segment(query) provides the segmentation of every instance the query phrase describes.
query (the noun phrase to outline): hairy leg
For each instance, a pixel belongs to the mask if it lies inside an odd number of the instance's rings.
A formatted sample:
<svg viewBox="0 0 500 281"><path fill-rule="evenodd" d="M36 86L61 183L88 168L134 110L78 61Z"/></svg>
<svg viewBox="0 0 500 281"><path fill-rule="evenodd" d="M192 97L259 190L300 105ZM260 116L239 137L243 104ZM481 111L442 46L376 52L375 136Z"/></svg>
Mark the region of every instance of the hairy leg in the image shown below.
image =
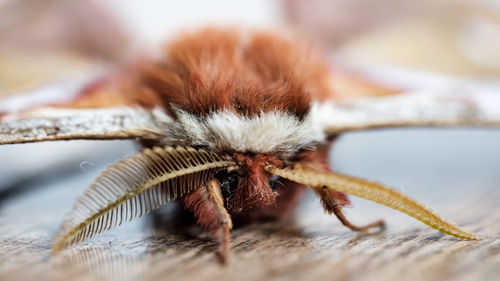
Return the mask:
<svg viewBox="0 0 500 281"><path fill-rule="evenodd" d="M330 190L314 189L316 194L320 197L321 202L325 210L329 214L335 214L342 224L354 231L366 231L372 228L377 227L383 228L385 225L384 221L380 220L364 226L357 226L348 221L342 211L342 207L349 205L350 202L346 195L346 194ZM331 171L330 167L328 163L328 158L332 140L312 151L306 151L301 155L300 160L320 170Z"/></svg>
<svg viewBox="0 0 500 281"><path fill-rule="evenodd" d="M302 184L289 181L285 179L279 179L278 187L276 190L277 194L276 200L276 204L262 208L256 208L249 212L242 212L231 214L236 225L264 221L272 221L284 218L290 217L303 195L306 189Z"/></svg>
<svg viewBox="0 0 500 281"><path fill-rule="evenodd" d="M349 221L347 219L342 212L341 207L336 201L335 196L332 192L328 190L318 189L314 189L316 193L320 198L322 204L325 210L329 214L335 214L338 219L340 220L343 225L349 228L354 231L365 232L372 228L378 227L382 229L385 227L385 223L383 220L379 220L364 226L358 226L353 224Z"/></svg>
<svg viewBox="0 0 500 281"><path fill-rule="evenodd" d="M218 252L221 262L225 263L229 254L230 240L230 231L232 227L232 220L224 205L224 201L220 189L220 184L218 180L214 179L207 183L204 187L198 189L182 198L182 202L185 208L193 213L198 224L208 230L213 239L220 243Z"/></svg>

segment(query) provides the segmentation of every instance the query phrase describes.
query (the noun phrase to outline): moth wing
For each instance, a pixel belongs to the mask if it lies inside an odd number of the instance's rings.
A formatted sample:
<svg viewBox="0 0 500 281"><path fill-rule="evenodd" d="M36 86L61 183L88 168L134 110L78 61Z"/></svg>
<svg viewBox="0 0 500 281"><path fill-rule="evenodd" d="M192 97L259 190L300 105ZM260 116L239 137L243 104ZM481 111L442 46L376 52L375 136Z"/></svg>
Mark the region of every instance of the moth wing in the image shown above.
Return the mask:
<svg viewBox="0 0 500 281"><path fill-rule="evenodd" d="M330 94L328 97L335 100L349 100L364 97L381 97L395 95L402 93L404 90L400 85L388 83L379 79L375 79L365 74L365 73L343 67L340 65L336 65L329 68L330 77Z"/></svg>
<svg viewBox="0 0 500 281"><path fill-rule="evenodd" d="M87 139L128 139L133 138L154 139L161 135L161 126L170 121L170 118L161 111L156 109L151 110L135 107L116 107L118 108L83 109L42 108L15 114L10 114L3 116L0 120L0 144L10 144L58 140Z"/></svg>
<svg viewBox="0 0 500 281"><path fill-rule="evenodd" d="M161 134L161 127L172 120L161 109L155 109L156 102L151 98L144 102L144 97L148 98L147 93L140 92L134 86L134 76L125 71L107 73L101 70L87 73L76 78L47 85L26 93L13 95L7 99L0 100L0 144L8 144L60 140L83 139L123 139L132 138L155 139Z"/></svg>
<svg viewBox="0 0 500 281"><path fill-rule="evenodd" d="M83 96L87 89L91 85L102 79L101 77L103 74L99 71L89 71L74 77L44 84L32 89L24 91L19 91L8 95L0 100L0 118L5 115L29 110L36 108L51 106L68 107L73 107L72 105Z"/></svg>
<svg viewBox="0 0 500 281"><path fill-rule="evenodd" d="M377 69L363 72L359 83L352 79L352 85L367 84L362 81L371 81L371 86L362 94L349 97L346 92L346 98L340 99L334 98L316 103L312 110L315 121L324 131L328 135L334 135L349 131L394 127L422 127L427 126L450 127L500 127L500 85L467 79L460 79L442 75L414 73L410 71ZM370 88L376 89L377 81L383 87L402 90L388 91L384 94L370 93Z"/></svg>
<svg viewBox="0 0 500 281"><path fill-rule="evenodd" d="M349 131L391 127L421 127L425 126L452 127L500 127L500 95L487 94L475 95L455 95L423 94L413 93L411 94L379 98L370 98L356 99L344 102L329 102L314 107L315 114L317 121L328 135L333 135Z"/></svg>
<svg viewBox="0 0 500 281"><path fill-rule="evenodd" d="M0 117L6 114L29 110L35 108L45 107L76 108L97 108L127 106L139 106L151 108L158 104L159 101L155 99L153 95L137 86L135 79L134 73L127 69L112 72L97 68L79 74L67 79L61 80L43 85L29 91L11 94L6 98L0 100Z"/></svg>

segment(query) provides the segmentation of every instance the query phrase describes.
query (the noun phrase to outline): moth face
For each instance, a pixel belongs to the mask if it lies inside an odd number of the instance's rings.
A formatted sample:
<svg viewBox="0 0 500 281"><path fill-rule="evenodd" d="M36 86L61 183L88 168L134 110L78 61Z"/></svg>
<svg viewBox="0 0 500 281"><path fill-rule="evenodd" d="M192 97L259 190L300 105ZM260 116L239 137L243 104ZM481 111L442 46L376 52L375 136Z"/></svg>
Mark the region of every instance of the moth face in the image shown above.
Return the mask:
<svg viewBox="0 0 500 281"><path fill-rule="evenodd" d="M165 140L167 145L176 145L198 147L224 155L236 162L239 168L237 172L226 172L218 174L218 179L221 183L221 190L227 200L229 209L235 212L239 212L247 208L270 205L275 202L275 194L272 176L265 172L265 166L271 164L281 166L296 155L300 151L312 149L325 138L320 130L315 130L313 122L313 115L309 112L301 118L290 113L276 110L250 115L245 115L234 110L222 110L211 113L206 116L197 116L181 110L175 111L176 121L171 123L165 131Z"/></svg>

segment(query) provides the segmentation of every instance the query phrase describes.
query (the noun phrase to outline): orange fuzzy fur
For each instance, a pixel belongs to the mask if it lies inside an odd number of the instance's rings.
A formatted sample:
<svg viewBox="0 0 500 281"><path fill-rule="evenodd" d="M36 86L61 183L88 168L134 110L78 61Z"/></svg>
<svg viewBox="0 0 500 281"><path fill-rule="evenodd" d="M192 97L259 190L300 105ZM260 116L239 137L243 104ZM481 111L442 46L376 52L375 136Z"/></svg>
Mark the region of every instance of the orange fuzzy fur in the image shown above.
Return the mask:
<svg viewBox="0 0 500 281"><path fill-rule="evenodd" d="M308 113L312 100L322 100L333 97L329 84L330 76L325 65L304 45L281 38L275 34L259 32L242 33L231 30L206 29L193 33L185 34L165 47L161 58L155 62L141 64L138 70L141 93L155 93L163 106L175 116L172 106L197 116L205 116L213 112L224 109L243 115L255 115L266 111L280 110L302 118ZM233 197L227 200L227 207L230 214L242 218L242 210L252 209L251 213L253 218L277 217L281 214L289 213L302 191L300 186L287 181L283 181L296 187L289 189L285 188L278 190L288 202L276 201L276 194L269 185L269 176L263 168L267 161L279 161L271 155L249 155L235 154L234 156L244 167L238 186ZM327 169L328 145L313 151L306 151L299 155L300 160ZM202 213L199 209L207 209L208 205L195 209L188 198L184 205L196 213L199 223L204 225L211 220L211 212ZM343 193L334 194L340 205L348 205L348 199Z"/></svg>
<svg viewBox="0 0 500 281"><path fill-rule="evenodd" d="M142 85L156 93L167 108L175 106L197 116L202 116L221 109L227 109L243 115L253 115L263 111L281 110L302 118L309 110L311 99L323 99L330 94L329 77L326 66L313 59L311 54L299 45L280 38L273 34L256 32L245 34L227 30L206 29L194 33L186 34L165 47L163 58L158 62L144 65L140 72Z"/></svg>

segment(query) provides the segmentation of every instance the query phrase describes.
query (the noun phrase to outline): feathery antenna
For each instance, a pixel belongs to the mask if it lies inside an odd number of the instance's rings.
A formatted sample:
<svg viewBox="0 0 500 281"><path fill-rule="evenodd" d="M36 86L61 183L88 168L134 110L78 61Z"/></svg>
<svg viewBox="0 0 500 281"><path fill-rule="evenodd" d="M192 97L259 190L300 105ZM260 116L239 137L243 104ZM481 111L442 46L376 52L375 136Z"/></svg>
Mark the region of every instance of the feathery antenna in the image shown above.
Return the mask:
<svg viewBox="0 0 500 281"><path fill-rule="evenodd" d="M271 173L290 180L307 185L313 188L333 190L349 194L372 201L399 211L413 217L429 226L449 235L468 240L480 240L477 235L463 231L454 225L446 221L417 201L389 187L376 183L353 177L336 173L317 170L303 164L298 164L293 167L279 168L272 166L267 166L266 169Z"/></svg>
<svg viewBox="0 0 500 281"><path fill-rule="evenodd" d="M92 237L97 234L144 214L165 204L169 201L180 197L203 185L222 169L235 165L234 162L222 159L219 155L200 149L176 147L147 149L110 167L92 184L78 200L62 225L53 245L53 254L68 246Z"/></svg>

